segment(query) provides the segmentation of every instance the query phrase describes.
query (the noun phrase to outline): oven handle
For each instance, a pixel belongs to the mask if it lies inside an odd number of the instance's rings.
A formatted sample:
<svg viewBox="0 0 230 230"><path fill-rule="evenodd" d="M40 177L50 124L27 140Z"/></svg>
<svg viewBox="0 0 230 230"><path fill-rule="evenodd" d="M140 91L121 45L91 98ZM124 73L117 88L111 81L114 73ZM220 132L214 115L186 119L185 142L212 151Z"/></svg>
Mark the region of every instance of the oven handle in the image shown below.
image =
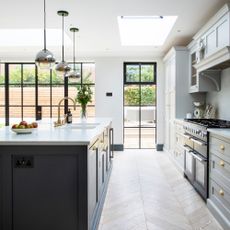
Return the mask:
<svg viewBox="0 0 230 230"><path fill-rule="evenodd" d="M193 151L188 147L186 146L188 145L184 145L183 148L184 150L190 153L191 152Z"/></svg>
<svg viewBox="0 0 230 230"><path fill-rule="evenodd" d="M200 141L193 138L191 138L189 139L201 146L205 146L207 144L205 143Z"/></svg>
<svg viewBox="0 0 230 230"><path fill-rule="evenodd" d="M188 139L191 139L191 136L186 134L181 134L182 136Z"/></svg>
<svg viewBox="0 0 230 230"><path fill-rule="evenodd" d="M199 161L202 162L208 161L207 160L201 157L200 157L196 154L192 152L191 151L191 155Z"/></svg>

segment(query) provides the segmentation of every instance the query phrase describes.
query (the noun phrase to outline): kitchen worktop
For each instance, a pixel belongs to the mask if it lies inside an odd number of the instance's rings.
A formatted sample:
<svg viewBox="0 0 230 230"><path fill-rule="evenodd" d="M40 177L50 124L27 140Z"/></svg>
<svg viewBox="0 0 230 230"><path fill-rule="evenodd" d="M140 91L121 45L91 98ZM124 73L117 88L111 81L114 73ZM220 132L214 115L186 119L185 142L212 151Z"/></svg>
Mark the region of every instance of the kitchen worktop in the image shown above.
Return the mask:
<svg viewBox="0 0 230 230"><path fill-rule="evenodd" d="M89 118L84 124L100 123L94 128L88 129L82 128L84 129L78 128L71 128L72 125L81 123L81 120L73 120L73 124L67 124L63 126L54 127L53 122L55 121L51 119L39 121L38 123L38 127L33 133L29 134L17 134L12 131L11 126L0 128L0 145L38 145L36 144L45 145L87 145L91 142L99 135L100 135L105 127L109 126L112 120L111 118Z"/></svg>
<svg viewBox="0 0 230 230"><path fill-rule="evenodd" d="M222 136L226 138L230 138L230 128L226 128L220 129L222 128L214 129L216 128L211 128L206 130L209 132L217 135L218 135Z"/></svg>

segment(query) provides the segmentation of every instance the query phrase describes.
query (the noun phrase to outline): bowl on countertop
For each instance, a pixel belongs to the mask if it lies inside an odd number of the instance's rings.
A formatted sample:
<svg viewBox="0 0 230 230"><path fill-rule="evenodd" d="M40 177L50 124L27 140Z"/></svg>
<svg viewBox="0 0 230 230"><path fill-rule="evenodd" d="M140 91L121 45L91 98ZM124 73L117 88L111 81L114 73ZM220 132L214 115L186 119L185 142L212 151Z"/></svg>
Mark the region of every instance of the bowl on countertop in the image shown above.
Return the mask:
<svg viewBox="0 0 230 230"><path fill-rule="evenodd" d="M29 134L36 130L36 128L29 128L21 129L15 128L11 128L12 131L18 134Z"/></svg>

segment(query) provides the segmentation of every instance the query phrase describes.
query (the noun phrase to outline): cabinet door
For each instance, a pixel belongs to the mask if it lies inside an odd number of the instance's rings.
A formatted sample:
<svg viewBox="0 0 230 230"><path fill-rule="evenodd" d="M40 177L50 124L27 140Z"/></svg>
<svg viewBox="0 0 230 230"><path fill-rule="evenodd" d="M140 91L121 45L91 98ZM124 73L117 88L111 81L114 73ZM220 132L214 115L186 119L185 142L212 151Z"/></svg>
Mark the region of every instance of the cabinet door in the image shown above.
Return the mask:
<svg viewBox="0 0 230 230"><path fill-rule="evenodd" d="M99 148L98 157L98 193L99 199L100 199L103 189L104 182L105 178L104 171L105 167L104 169L105 157L104 152L100 149Z"/></svg>
<svg viewBox="0 0 230 230"><path fill-rule="evenodd" d="M52 230L50 229L61 230L66 229L71 230L75 230L78 228L77 223L77 173L76 167L77 163L77 157L65 155L66 156L48 156L36 155L28 161L26 156L13 156L13 180L12 178L13 186L13 229L16 230ZM18 164L24 160L25 162L24 166ZM28 167L26 166L28 162Z"/></svg>
<svg viewBox="0 0 230 230"><path fill-rule="evenodd" d="M215 52L216 48L216 31L213 27L206 35L206 56L208 56L214 52Z"/></svg>
<svg viewBox="0 0 230 230"><path fill-rule="evenodd" d="M93 219L94 212L98 202L97 180L98 170L97 172L98 156L97 148L94 148L94 146L90 149L89 149L88 168L88 215L90 223L90 226L92 223L90 222L94 220Z"/></svg>
<svg viewBox="0 0 230 230"><path fill-rule="evenodd" d="M230 30L229 25L229 17L226 15L219 23L217 26L216 30L217 34L217 47L219 48L223 48L224 46L228 46L230 45L229 30Z"/></svg>

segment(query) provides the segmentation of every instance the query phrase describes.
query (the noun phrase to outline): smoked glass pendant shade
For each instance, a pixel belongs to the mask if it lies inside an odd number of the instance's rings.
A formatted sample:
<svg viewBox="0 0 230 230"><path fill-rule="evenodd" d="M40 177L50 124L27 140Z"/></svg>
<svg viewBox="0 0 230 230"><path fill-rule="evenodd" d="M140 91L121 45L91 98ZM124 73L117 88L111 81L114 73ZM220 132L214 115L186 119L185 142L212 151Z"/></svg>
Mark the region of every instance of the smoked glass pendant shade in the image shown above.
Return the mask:
<svg viewBox="0 0 230 230"><path fill-rule="evenodd" d="M44 1L44 46L43 50L39 51L36 56L35 61L36 64L38 68L43 69L52 69L55 63L55 59L53 53L46 49L46 4L45 0Z"/></svg>

